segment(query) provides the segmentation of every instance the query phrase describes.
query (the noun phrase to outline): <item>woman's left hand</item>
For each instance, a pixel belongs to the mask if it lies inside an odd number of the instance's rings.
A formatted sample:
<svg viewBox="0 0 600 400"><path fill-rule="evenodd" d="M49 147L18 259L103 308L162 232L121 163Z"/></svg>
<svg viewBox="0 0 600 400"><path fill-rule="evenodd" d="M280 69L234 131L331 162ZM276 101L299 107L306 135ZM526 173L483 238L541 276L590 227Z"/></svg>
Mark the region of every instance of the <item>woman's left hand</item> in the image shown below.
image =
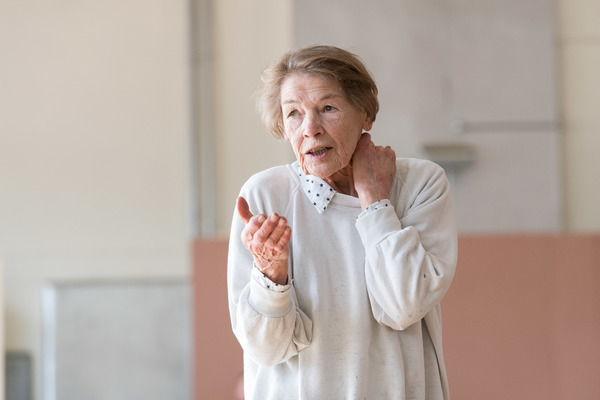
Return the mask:
<svg viewBox="0 0 600 400"><path fill-rule="evenodd" d="M272 281L281 285L287 284L288 278L288 268L289 248L288 244L291 237L291 229L287 224L287 219L274 213L269 217L263 214L253 215L250 211L249 206L245 198L240 196L237 200L237 209L239 217L245 225L241 235L242 244L252 253L256 267Z"/></svg>
<svg viewBox="0 0 600 400"><path fill-rule="evenodd" d="M353 175L355 190L356 190L363 210L376 201L389 198L391 187L396 170L396 156L394 150L389 146L375 146L369 133L363 133L358 143L352 158Z"/></svg>

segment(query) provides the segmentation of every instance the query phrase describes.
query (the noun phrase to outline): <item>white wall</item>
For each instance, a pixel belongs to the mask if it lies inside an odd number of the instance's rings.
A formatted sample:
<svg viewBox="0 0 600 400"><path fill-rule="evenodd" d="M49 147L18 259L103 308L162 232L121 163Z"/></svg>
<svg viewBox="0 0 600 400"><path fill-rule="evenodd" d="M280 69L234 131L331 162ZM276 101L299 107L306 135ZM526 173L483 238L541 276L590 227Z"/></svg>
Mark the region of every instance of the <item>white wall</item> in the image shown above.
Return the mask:
<svg viewBox="0 0 600 400"><path fill-rule="evenodd" d="M373 71L380 87L382 108L373 132L382 140L392 144L400 156L421 156L421 145L429 142L454 142L471 145L477 150L477 166L450 173L456 197L459 225L463 232L513 232L517 231L600 230L600 186L591 184L598 169L594 151L598 148L600 123L595 107L600 85L597 69L600 9L586 0L566 1L540 0L525 3L492 1L452 0L443 7L437 2L380 2L344 1L342 6L334 1L288 0L285 6L267 6L263 0L255 9L240 1L218 2L217 35L217 56L218 152L218 233L223 236L227 234L234 199L241 184L252 172L287 161L291 155L268 136L260 126L249 99L263 66L288 48L314 43L333 43L357 52ZM480 126L456 136L453 121L466 117L472 120L502 122L499 126ZM237 108L235 119L230 116L234 104ZM447 93L455 95L453 103Z"/></svg>
<svg viewBox="0 0 600 400"><path fill-rule="evenodd" d="M564 156L566 160L564 174L566 186L566 211L567 229L571 231L600 231L600 186L599 182L600 120L599 104L600 93L600 2L581 0L558 0L560 30L559 45L561 65L562 110L564 123Z"/></svg>
<svg viewBox="0 0 600 400"><path fill-rule="evenodd" d="M214 2L215 12L215 122L217 162L217 224L219 236L228 236L236 197L245 180L254 173L276 165L287 163L295 159L288 142L275 140L265 132L256 114L253 96L259 84L261 71L269 64L290 48L292 19L291 10L291 0L262 0L249 2L242 0L220 0Z"/></svg>
<svg viewBox="0 0 600 400"><path fill-rule="evenodd" d="M119 277L188 277L188 248L190 240L189 163L188 23L187 2L182 0L76 2L59 0L50 2L27 1L3 2L0 6L0 83L0 257L4 262L6 286L5 298L6 348L31 352L34 362L36 399L40 398L40 348L41 344L40 287L46 280L107 279Z"/></svg>
<svg viewBox="0 0 600 400"><path fill-rule="evenodd" d="M426 157L424 145L451 145L470 146L475 153L475 161L464 167L447 169L452 184L459 231L472 233L529 231L538 232L556 232L562 228L562 204L560 170L560 135L557 129L557 87L554 4L552 0L507 1L477 0L367 2L359 0L303 0L294 2L294 45L301 46L316 43L334 44L355 52L362 57L374 75L380 90L381 109L372 131L374 142L392 146L400 157ZM464 121L466 128L458 133L455 129L456 121Z"/></svg>

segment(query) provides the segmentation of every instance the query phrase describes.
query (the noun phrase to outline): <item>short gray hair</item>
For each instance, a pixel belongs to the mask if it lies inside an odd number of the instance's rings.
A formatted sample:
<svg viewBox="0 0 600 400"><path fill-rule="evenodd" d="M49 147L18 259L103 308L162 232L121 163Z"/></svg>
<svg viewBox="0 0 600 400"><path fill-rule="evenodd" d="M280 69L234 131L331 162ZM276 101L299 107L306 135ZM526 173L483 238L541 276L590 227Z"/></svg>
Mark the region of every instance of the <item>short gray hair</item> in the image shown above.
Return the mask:
<svg viewBox="0 0 600 400"><path fill-rule="evenodd" d="M280 94L282 84L287 76L296 72L322 75L336 80L340 85L350 103L358 109L365 112L369 121L374 122L379 109L378 92L374 79L358 56L345 50L333 46L315 45L288 52L275 62L263 70L261 77L263 85L257 93L257 110L264 126L272 136L280 139L284 137L284 133Z"/></svg>

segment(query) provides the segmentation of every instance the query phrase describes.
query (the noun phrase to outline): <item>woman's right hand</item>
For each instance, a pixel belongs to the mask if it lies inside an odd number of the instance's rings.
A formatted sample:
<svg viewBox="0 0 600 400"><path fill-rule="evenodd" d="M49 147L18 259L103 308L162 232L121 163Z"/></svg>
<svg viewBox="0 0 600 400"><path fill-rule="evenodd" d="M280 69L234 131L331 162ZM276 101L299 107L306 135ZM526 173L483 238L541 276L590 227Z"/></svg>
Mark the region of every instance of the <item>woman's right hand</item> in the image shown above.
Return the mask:
<svg viewBox="0 0 600 400"><path fill-rule="evenodd" d="M271 214L268 218L263 214L254 215L250 212L248 204L244 197L238 197L236 206L239 216L246 226L242 232L241 237L242 242L247 249L251 252L254 258L254 262L258 269L272 281L283 286L287 284L288 276L289 243L291 236L291 229L287 224L287 220L283 217L275 213Z"/></svg>
<svg viewBox="0 0 600 400"><path fill-rule="evenodd" d="M396 155L390 146L375 146L372 140L370 134L365 132L362 135L356 147L352 160L354 184L363 210L375 202L380 200L389 198L391 188L396 171Z"/></svg>

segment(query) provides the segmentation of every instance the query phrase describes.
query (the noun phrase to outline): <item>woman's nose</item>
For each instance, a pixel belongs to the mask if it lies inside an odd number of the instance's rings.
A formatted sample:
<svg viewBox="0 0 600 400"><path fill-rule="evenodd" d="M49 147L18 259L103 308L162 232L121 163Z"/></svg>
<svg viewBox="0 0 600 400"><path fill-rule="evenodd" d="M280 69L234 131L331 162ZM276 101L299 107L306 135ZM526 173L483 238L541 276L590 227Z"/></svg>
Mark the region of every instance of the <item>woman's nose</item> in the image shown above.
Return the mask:
<svg viewBox="0 0 600 400"><path fill-rule="evenodd" d="M322 123L320 117L317 113L307 113L304 120L303 134L305 137L309 137L316 136L323 133Z"/></svg>

